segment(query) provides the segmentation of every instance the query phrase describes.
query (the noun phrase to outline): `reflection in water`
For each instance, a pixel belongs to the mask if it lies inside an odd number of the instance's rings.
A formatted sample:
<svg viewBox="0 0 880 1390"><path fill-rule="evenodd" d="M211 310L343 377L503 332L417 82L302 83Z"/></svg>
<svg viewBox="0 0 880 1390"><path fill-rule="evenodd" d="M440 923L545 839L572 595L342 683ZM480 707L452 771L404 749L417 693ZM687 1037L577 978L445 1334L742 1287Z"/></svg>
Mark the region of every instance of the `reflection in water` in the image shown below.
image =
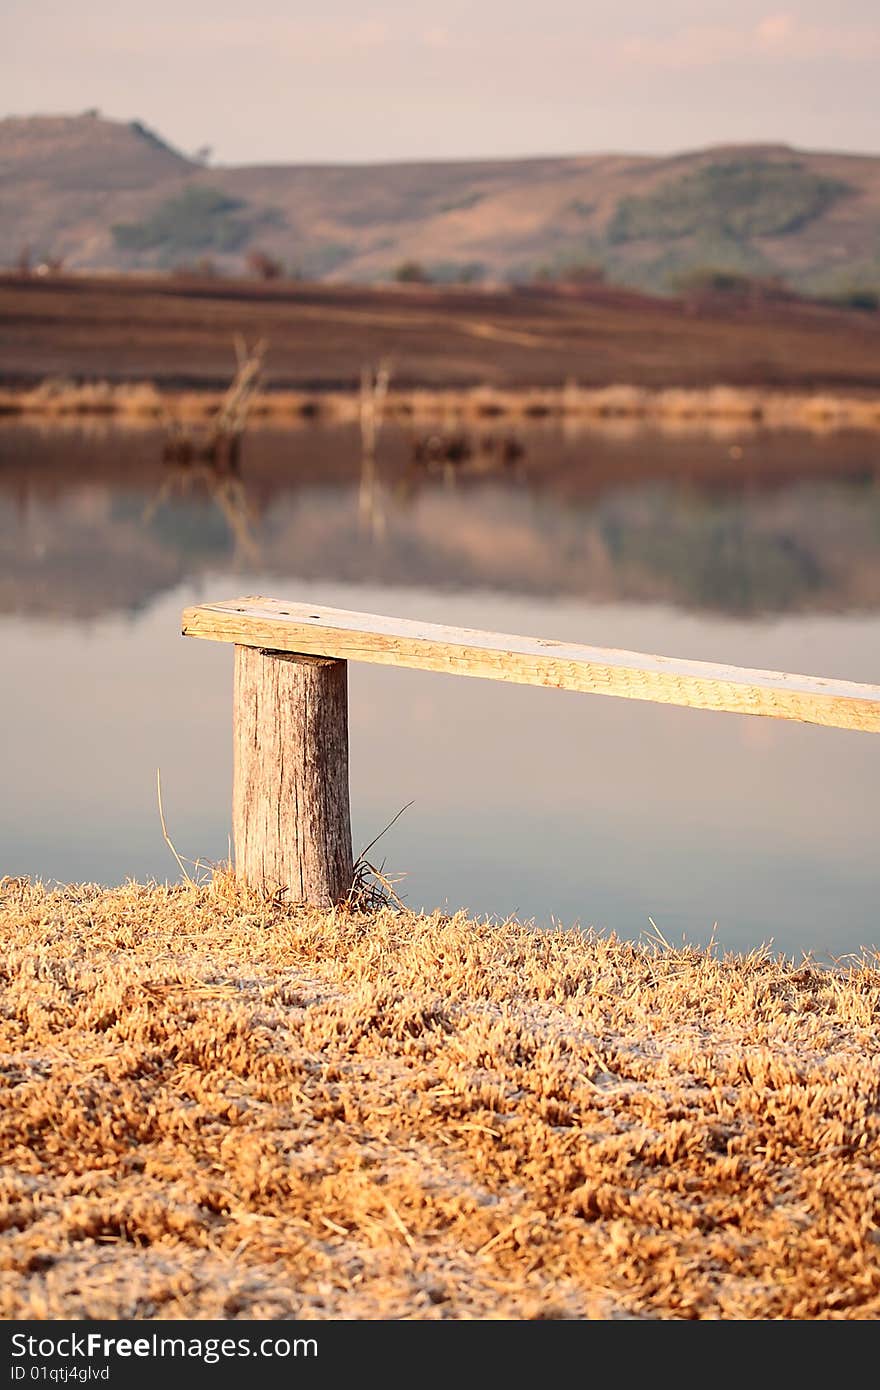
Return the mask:
<svg viewBox="0 0 880 1390"><path fill-rule="evenodd" d="M773 436L743 439L577 436L535 426L514 439L488 426L460 439L443 421L431 437L386 424L375 448L363 450L359 427L249 432L239 462L163 461L159 433L0 430L0 618L3 639L6 795L0 813L0 872L111 879L172 873L155 815L155 767L161 763L172 836L185 851L219 859L228 852L230 723L228 653L177 638L178 610L189 600L265 591L406 616L867 681L880 680L880 467L873 438ZM771 936L784 949L850 950L877 941L875 833L880 741L859 735L362 667L351 668L354 837L363 844L408 800L416 803L386 840L389 867L408 871L403 890L410 904L592 922L633 935L653 916L666 934L706 937L717 919L721 942L741 948Z"/></svg>
<svg viewBox="0 0 880 1390"><path fill-rule="evenodd" d="M522 483L527 475L519 465L526 450L514 434L472 433L459 428L453 423L445 423L428 432L412 432L410 441L411 455L409 463L395 481L393 495L398 508L412 503L419 493L441 481L444 488L455 489L461 481L485 480L499 475ZM367 434L361 456L358 515L361 528L378 540L384 540L387 530L387 509L385 486L375 453L375 435Z"/></svg>
<svg viewBox="0 0 880 1390"><path fill-rule="evenodd" d="M143 512L144 525L150 526L160 508L185 498L202 493L210 499L226 521L233 544L233 561L237 564L243 562L256 566L260 560L259 545L252 528L256 518L249 505L246 488L241 476L239 443L237 439L233 447L218 456L205 458L176 452L170 455L166 452L164 477L153 498Z"/></svg>
<svg viewBox="0 0 880 1390"><path fill-rule="evenodd" d="M123 609L137 611L164 590L222 566L302 578L380 581L395 585L671 603L685 608L751 616L814 611L869 611L880 605L880 456L872 436L817 439L771 435L732 454L728 441L652 439L571 441L549 428L518 438L489 430L466 437L456 457L442 457L455 435L415 436L386 425L379 452L361 452L358 429L313 427L294 431L256 431L245 437L241 462L214 468L206 461L162 463L160 434L37 432L7 427L0 435L0 611L90 617Z"/></svg>
<svg viewBox="0 0 880 1390"><path fill-rule="evenodd" d="M386 503L375 455L366 452L362 454L358 495L358 520L360 529L377 541L382 541L386 533Z"/></svg>

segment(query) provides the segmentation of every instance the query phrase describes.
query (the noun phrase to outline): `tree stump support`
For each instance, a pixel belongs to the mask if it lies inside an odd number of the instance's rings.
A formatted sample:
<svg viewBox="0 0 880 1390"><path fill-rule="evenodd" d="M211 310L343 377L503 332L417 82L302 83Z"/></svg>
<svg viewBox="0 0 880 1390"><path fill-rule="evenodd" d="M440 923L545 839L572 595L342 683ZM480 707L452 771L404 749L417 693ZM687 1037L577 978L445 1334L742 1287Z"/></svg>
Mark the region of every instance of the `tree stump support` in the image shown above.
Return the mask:
<svg viewBox="0 0 880 1390"><path fill-rule="evenodd" d="M458 628L256 596L191 606L182 615L183 635L235 644L235 760L233 817L237 874L245 883L286 900L325 906L345 900L353 883L348 774L347 660L353 660L737 714L803 722L844 730L880 733L880 686L776 671L759 670L515 635Z"/></svg>
<svg viewBox="0 0 880 1390"><path fill-rule="evenodd" d="M347 661L235 645L233 826L236 876L248 886L289 903L304 902L325 908L346 899L353 883L353 864L349 797Z"/></svg>

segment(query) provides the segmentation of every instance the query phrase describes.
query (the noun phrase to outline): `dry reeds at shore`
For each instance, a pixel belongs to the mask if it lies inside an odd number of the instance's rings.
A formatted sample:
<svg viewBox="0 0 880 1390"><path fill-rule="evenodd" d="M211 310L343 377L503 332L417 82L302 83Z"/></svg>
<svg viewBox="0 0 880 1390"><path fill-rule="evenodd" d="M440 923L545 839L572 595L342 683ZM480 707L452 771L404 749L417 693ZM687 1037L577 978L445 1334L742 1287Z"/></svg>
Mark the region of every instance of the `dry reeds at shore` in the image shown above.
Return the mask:
<svg viewBox="0 0 880 1390"><path fill-rule="evenodd" d="M237 368L233 380L212 414L206 428L194 430L191 422L165 407L166 438L164 448L165 461L186 464L200 460L216 466L237 467L239 446L257 390L267 345L262 339L249 350L243 340L236 339Z"/></svg>
<svg viewBox="0 0 880 1390"><path fill-rule="evenodd" d="M575 421L590 429L631 423L671 430L788 428L821 431L840 429L880 430L880 396L802 393L729 386L653 389L623 385L599 388L580 387L570 382L561 388L509 389L478 387L467 390L389 388L386 377L382 391L382 417L387 420L476 422L500 418L522 421ZM29 390L0 390L0 415L64 420L103 415L134 424L163 422L170 414L182 422L209 422L223 409L228 393L206 390L164 393L151 383L112 384L107 381L81 384L50 379ZM345 423L364 421L364 391L253 390L248 403L249 418L260 423L290 423L318 418Z"/></svg>
<svg viewBox="0 0 880 1390"><path fill-rule="evenodd" d="M462 916L286 910L245 895L222 873L206 886L45 889L22 880L0 880L3 968L0 984L0 1163L0 1316L8 1318L576 1318L875 1319L880 1313L880 968L875 958L838 970L774 959L762 951L743 957L468 921Z"/></svg>

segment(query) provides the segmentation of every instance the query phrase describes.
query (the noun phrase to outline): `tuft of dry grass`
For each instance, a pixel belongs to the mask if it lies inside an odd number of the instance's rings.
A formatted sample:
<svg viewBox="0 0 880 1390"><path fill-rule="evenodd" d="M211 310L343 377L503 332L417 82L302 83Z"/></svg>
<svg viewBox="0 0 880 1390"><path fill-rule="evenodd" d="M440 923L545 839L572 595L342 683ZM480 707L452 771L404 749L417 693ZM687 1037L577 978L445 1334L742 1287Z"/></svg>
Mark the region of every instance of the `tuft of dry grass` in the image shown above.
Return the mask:
<svg viewBox="0 0 880 1390"><path fill-rule="evenodd" d="M225 873L204 885L46 888L23 880L1 880L0 1316L7 1318L876 1318L880 1312L880 963L870 958L834 970L755 953L742 957L437 915L284 909L241 892Z"/></svg>

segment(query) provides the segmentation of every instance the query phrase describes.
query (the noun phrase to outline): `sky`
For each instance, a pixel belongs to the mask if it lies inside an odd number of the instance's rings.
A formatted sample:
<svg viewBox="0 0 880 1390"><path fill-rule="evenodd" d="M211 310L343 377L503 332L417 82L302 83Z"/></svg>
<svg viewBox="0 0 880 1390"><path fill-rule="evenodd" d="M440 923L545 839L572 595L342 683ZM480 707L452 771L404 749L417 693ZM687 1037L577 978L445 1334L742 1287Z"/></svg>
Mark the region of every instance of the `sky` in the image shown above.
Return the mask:
<svg viewBox="0 0 880 1390"><path fill-rule="evenodd" d="M807 148L880 152L877 73L880 68L880 8L875 0L738 1L692 0L595 0L447 0L441 5L422 0L325 0L319 5L266 0L82 0L0 0L0 111L5 115L72 113L95 107L110 118L142 120L187 154L209 145L216 163L351 162L618 151L660 153L739 141L784 142Z"/></svg>

